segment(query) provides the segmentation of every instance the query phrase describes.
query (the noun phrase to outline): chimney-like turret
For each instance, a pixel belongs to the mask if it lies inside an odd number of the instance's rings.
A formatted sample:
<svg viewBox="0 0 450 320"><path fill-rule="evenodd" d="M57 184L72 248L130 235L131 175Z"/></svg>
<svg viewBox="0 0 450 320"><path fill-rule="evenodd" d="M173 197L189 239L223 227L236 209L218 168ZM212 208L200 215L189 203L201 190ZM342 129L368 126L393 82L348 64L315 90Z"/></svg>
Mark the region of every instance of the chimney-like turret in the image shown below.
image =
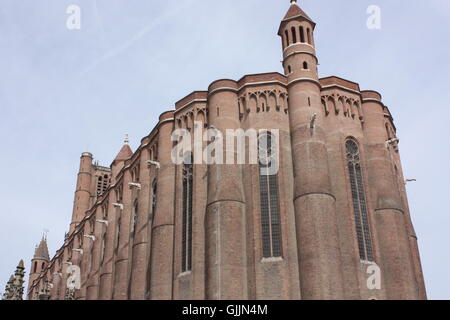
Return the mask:
<svg viewBox="0 0 450 320"><path fill-rule="evenodd" d="M279 34L283 40L283 64L288 81L288 91L289 99L288 103L294 173L294 202L296 222L301 292L302 299L343 299L343 282L341 268L340 252L335 203L336 199L332 192L329 170L328 157L324 127L324 121L321 110L321 86L319 82L317 66L318 62L315 51L313 36L315 24L307 14L297 5L295 1L291 1L291 5L279 28Z"/></svg>
<svg viewBox="0 0 450 320"><path fill-rule="evenodd" d="M34 281L38 278L40 274L46 267L50 260L50 258L47 243L47 237L43 236L38 246L36 246L35 251L33 258L31 262L30 274L28 284L28 299L31 298L30 294L31 292L29 291ZM23 267L23 262L22 265Z"/></svg>
<svg viewBox="0 0 450 320"><path fill-rule="evenodd" d="M80 160L80 164L74 200L74 204L71 224L69 234L75 230L76 225L83 219L87 210L89 209L91 196L92 164L93 157L91 153L85 151L81 156Z"/></svg>

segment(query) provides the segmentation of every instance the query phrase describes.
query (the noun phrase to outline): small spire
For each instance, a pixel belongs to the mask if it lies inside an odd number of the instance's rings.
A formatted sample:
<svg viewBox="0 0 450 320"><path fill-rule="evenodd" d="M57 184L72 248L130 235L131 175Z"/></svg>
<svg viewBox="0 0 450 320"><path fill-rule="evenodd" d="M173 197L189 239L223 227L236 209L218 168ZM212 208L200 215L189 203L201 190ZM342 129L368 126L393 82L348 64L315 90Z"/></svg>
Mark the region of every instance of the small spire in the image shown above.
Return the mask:
<svg viewBox="0 0 450 320"><path fill-rule="evenodd" d="M287 13L284 18L283 17L282 23L287 21L298 17L302 17L308 20L313 23L314 23L310 17L297 5L297 1L295 0L291 0L291 5Z"/></svg>
<svg viewBox="0 0 450 320"><path fill-rule="evenodd" d="M127 133L125 136L124 144L116 157L114 161L123 161L129 159L131 156L132 158L133 153L129 144L129 138Z"/></svg>
<svg viewBox="0 0 450 320"><path fill-rule="evenodd" d="M36 247L35 252L33 259L45 260L48 261L50 260L47 243L47 239L43 236L38 246Z"/></svg>

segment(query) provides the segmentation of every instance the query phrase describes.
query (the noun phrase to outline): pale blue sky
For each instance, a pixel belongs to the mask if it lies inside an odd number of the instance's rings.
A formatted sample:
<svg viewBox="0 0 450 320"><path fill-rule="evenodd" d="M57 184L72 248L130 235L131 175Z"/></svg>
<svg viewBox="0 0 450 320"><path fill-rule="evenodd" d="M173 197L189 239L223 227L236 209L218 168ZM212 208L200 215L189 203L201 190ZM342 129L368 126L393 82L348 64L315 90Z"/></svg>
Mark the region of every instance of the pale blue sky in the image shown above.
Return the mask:
<svg viewBox="0 0 450 320"><path fill-rule="evenodd" d="M0 0L0 135L2 142L0 157L0 292L20 259L24 258L28 273L34 246L39 242L44 228L49 229L49 248L52 255L61 244L70 219L79 158L82 151L91 151L101 164L109 165L122 143L124 133L129 133L134 149L156 123L160 113L173 108L174 103L194 90L204 90L214 80L220 78L237 79L246 74L274 71L282 72L280 41L276 33L281 19L288 9L289 1L235 0L212 1L208 0L69 0ZM393 114L398 131L405 175L419 181L408 185L411 212L418 236L429 299L450 299L450 207L449 203L450 163L449 133L450 103L450 2L446 0L303 0L298 3L317 23L315 35L320 62L319 71L321 76L337 75L359 83L362 89L379 90ZM82 12L81 31L66 30L66 8L71 4L80 5ZM375 31L366 29L367 7L372 4L381 6L382 29Z"/></svg>

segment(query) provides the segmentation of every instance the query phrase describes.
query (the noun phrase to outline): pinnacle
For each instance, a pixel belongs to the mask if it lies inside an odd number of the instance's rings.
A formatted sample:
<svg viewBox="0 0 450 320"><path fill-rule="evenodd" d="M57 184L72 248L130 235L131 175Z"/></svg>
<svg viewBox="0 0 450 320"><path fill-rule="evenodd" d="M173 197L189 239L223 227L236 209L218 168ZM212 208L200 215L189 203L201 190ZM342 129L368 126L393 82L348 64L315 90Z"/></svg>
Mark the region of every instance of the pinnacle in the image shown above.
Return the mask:
<svg viewBox="0 0 450 320"><path fill-rule="evenodd" d="M50 259L47 245L47 241L45 237L42 237L39 246L36 247L35 252L33 259L38 259L45 260L49 261Z"/></svg>
<svg viewBox="0 0 450 320"><path fill-rule="evenodd" d="M291 5L288 11L283 20L283 21L286 20L296 17L303 17L311 21L312 21L310 17L297 5L297 1L295 0L291 0Z"/></svg>
<svg viewBox="0 0 450 320"><path fill-rule="evenodd" d="M123 161L129 159L133 154L133 152L129 144L128 134L125 138L124 144L119 152L116 157L114 161Z"/></svg>

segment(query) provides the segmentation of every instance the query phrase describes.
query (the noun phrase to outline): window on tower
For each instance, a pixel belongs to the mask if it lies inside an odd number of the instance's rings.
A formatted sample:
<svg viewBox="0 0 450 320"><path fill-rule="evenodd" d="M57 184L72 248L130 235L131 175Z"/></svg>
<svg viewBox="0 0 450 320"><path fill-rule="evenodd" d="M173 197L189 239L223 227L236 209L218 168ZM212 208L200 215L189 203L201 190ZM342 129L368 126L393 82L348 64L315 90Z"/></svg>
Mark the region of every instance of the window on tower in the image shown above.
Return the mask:
<svg viewBox="0 0 450 320"><path fill-rule="evenodd" d="M303 43L305 42L304 29L301 25L300 27L300 42Z"/></svg>
<svg viewBox="0 0 450 320"><path fill-rule="evenodd" d="M293 43L296 43L297 42L296 31L295 27L293 27L291 28L292 34Z"/></svg>
<svg viewBox="0 0 450 320"><path fill-rule="evenodd" d="M289 44L289 35L288 30L285 30L285 36L286 42L286 46L289 46L290 42Z"/></svg>
<svg viewBox="0 0 450 320"><path fill-rule="evenodd" d="M193 156L191 152L185 159L183 166L183 188L182 199L183 199L182 208L182 272L186 272L191 270L192 260L192 220L193 198Z"/></svg>
<svg viewBox="0 0 450 320"><path fill-rule="evenodd" d="M349 174L355 223L359 253L361 260L368 261L374 261L370 228L368 219L366 197L359 149L357 143L352 139L347 139L346 144L347 162Z"/></svg>
<svg viewBox="0 0 450 320"><path fill-rule="evenodd" d="M303 62L303 68L304 70L308 70L308 64L305 60L305 62Z"/></svg>
<svg viewBox="0 0 450 320"><path fill-rule="evenodd" d="M97 182L97 196L99 196L104 193L107 189L109 184L109 177L106 173L105 175L101 176L98 177Z"/></svg>
<svg viewBox="0 0 450 320"><path fill-rule="evenodd" d="M278 179L278 174L271 174L269 169L271 165L271 161L275 161L275 149L274 145L276 142L273 134L269 132L262 133L258 139L259 145L259 172L260 194L261 220L262 240L263 258L282 257L281 238L281 226L279 208Z"/></svg>
<svg viewBox="0 0 450 320"><path fill-rule="evenodd" d="M307 30L307 40L309 44L312 44L311 35L311 31L308 27Z"/></svg>

